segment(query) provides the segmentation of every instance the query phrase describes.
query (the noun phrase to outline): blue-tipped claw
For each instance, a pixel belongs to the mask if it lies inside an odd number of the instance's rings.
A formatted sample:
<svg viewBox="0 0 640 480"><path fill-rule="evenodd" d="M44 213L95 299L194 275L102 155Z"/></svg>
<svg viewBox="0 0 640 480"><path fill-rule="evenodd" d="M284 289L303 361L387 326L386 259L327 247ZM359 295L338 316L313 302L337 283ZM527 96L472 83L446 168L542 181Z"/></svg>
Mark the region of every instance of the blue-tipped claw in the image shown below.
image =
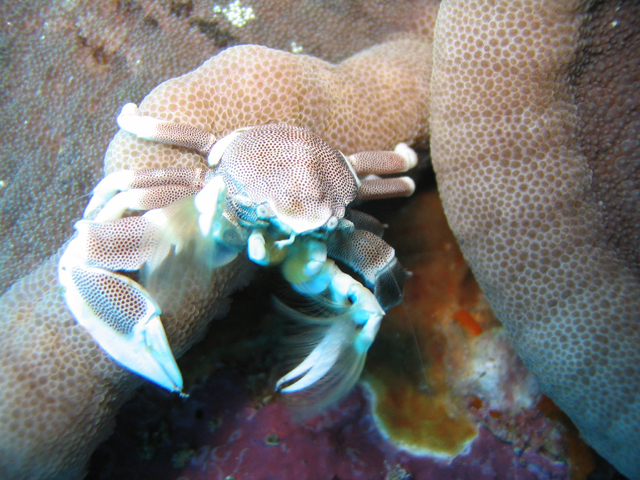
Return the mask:
<svg viewBox="0 0 640 480"><path fill-rule="evenodd" d="M129 278L101 268L86 267L77 247L72 242L67 248L59 263L59 279L65 290L64 295L66 302L79 324L83 326L106 353L124 367L171 391L182 392L183 382L182 377L170 348L160 317L160 309L143 288Z"/></svg>

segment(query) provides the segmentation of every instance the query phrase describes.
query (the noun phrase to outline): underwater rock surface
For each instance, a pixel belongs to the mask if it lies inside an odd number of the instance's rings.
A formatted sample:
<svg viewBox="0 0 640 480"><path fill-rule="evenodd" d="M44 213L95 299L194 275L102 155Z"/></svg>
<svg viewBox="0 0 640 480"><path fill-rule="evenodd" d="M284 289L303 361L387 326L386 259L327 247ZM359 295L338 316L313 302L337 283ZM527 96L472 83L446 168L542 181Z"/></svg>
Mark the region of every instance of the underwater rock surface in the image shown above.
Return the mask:
<svg viewBox="0 0 640 480"><path fill-rule="evenodd" d="M245 380L229 372L220 371L195 391L187 402L158 414L153 393L148 392L124 407L116 433L93 457L94 465L87 479L98 480L124 478L168 480L259 479L432 479L486 479L523 480L570 479L567 464L558 463L532 449L519 452L483 428L468 450L451 461L411 455L399 449L380 434L371 416L369 400L362 388L358 387L339 405L302 424L292 421L290 410L283 404L259 405L246 395L243 386Z"/></svg>

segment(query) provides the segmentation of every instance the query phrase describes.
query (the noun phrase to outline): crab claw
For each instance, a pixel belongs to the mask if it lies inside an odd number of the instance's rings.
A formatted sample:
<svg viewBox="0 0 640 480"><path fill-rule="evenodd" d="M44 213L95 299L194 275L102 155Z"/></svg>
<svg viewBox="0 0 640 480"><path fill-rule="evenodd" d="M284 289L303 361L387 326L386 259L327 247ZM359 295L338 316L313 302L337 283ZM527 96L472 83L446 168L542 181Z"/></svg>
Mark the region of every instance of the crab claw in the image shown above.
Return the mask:
<svg viewBox="0 0 640 480"><path fill-rule="evenodd" d="M366 358L369 347L377 332L382 315L372 314L371 321L362 326L356 323L352 315L353 311L348 311L335 317L319 318L304 315L284 306L279 306L290 318L304 326L305 333L296 338L291 339L293 349L298 350L309 345L316 346L301 363L277 382L276 389L286 394L301 394L300 401L313 410L320 409L344 397L351 389L360 377Z"/></svg>
<svg viewBox="0 0 640 480"><path fill-rule="evenodd" d="M330 325L319 344L314 349L298 366L279 380L276 385L276 389L280 389L285 384L298 378L296 382L281 389L283 393L297 392L307 388L321 380L336 364L341 353L350 347L353 342L353 329L348 318L337 318L326 321ZM312 318L304 317L295 312L289 314L312 324Z"/></svg>
<svg viewBox="0 0 640 480"><path fill-rule="evenodd" d="M77 253L83 249L75 244L79 238L75 238L67 247L59 263L58 277L65 290L64 296L67 304L79 324L83 326L100 346L104 350L117 362L128 369L171 391L182 391L183 382L181 374L171 351L160 317L160 309L145 290L139 285L127 277L101 268L86 267L83 257Z"/></svg>
<svg viewBox="0 0 640 480"><path fill-rule="evenodd" d="M309 244L306 252L295 252L293 256L302 258L289 258L284 267L285 278L293 282L295 278L302 278L306 281L291 284L300 292L313 295L318 299L329 297L326 304L328 310L338 309L339 314L331 317L319 318L302 314L282 305L278 308L295 321L304 325L306 333L298 338L299 342L296 348L310 345L314 348L299 365L280 379L275 388L285 393L297 393L312 387L309 403L319 407L332 403L346 394L353 386L360 376L368 351L377 333L382 319L385 313L372 292L350 276L340 271L333 261L320 254ZM313 268L315 274L308 280L301 274L309 269L310 262L305 260L314 256L325 259L322 268ZM319 290L324 290L323 296L318 296Z"/></svg>

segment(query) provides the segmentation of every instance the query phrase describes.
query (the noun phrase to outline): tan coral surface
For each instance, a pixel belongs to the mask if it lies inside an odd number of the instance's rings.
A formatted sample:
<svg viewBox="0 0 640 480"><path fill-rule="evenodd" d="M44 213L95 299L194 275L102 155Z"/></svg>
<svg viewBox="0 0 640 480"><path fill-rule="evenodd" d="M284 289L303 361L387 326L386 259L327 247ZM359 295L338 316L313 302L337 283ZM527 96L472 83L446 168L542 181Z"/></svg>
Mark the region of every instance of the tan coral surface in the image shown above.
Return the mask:
<svg viewBox="0 0 640 480"><path fill-rule="evenodd" d="M345 154L363 151L392 149L399 142L425 143L428 139L429 85L431 49L430 42L411 37L385 43L364 51L335 66L310 56L296 55L253 45L235 47L224 51L193 72L164 83L151 92L140 105L141 114L187 124L207 130L221 137L240 127L282 122L309 128ZM122 130L113 139L105 157L105 168L107 172L128 168L142 168L150 158L161 158L161 167L203 165L203 157L183 149L138 139Z"/></svg>
<svg viewBox="0 0 640 480"><path fill-rule="evenodd" d="M583 2L532 1L512 2L444 1L438 15L434 48L432 115L432 157L448 220L477 279L505 327L518 352L547 393L574 421L587 441L630 478L640 478L640 325L640 287L623 249L617 249L605 220L605 204L594 194L592 172L582 150L573 81L585 11Z"/></svg>

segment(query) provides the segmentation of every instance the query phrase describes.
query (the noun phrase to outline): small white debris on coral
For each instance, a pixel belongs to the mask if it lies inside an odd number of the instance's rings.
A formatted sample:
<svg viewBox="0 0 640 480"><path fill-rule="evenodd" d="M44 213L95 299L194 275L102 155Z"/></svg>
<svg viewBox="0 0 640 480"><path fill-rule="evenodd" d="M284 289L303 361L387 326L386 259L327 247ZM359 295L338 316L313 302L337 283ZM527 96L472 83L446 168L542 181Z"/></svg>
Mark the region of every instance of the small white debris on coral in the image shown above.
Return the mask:
<svg viewBox="0 0 640 480"><path fill-rule="evenodd" d="M236 27L243 27L247 22L256 18L253 8L249 6L243 7L240 0L236 0L226 6L226 8L216 4L213 8L214 14L222 13L231 24Z"/></svg>
<svg viewBox="0 0 640 480"><path fill-rule="evenodd" d="M302 53L303 51L303 47L296 42L294 41L293 40L290 44L290 49L292 53L297 54Z"/></svg>
<svg viewBox="0 0 640 480"><path fill-rule="evenodd" d="M487 408L504 412L508 411L514 413L533 407L538 398L539 390L537 384L531 375L526 369L510 344L503 329L495 329L478 337L469 350L468 360L460 371L458 380L455 389L463 394L474 395L482 399Z"/></svg>

